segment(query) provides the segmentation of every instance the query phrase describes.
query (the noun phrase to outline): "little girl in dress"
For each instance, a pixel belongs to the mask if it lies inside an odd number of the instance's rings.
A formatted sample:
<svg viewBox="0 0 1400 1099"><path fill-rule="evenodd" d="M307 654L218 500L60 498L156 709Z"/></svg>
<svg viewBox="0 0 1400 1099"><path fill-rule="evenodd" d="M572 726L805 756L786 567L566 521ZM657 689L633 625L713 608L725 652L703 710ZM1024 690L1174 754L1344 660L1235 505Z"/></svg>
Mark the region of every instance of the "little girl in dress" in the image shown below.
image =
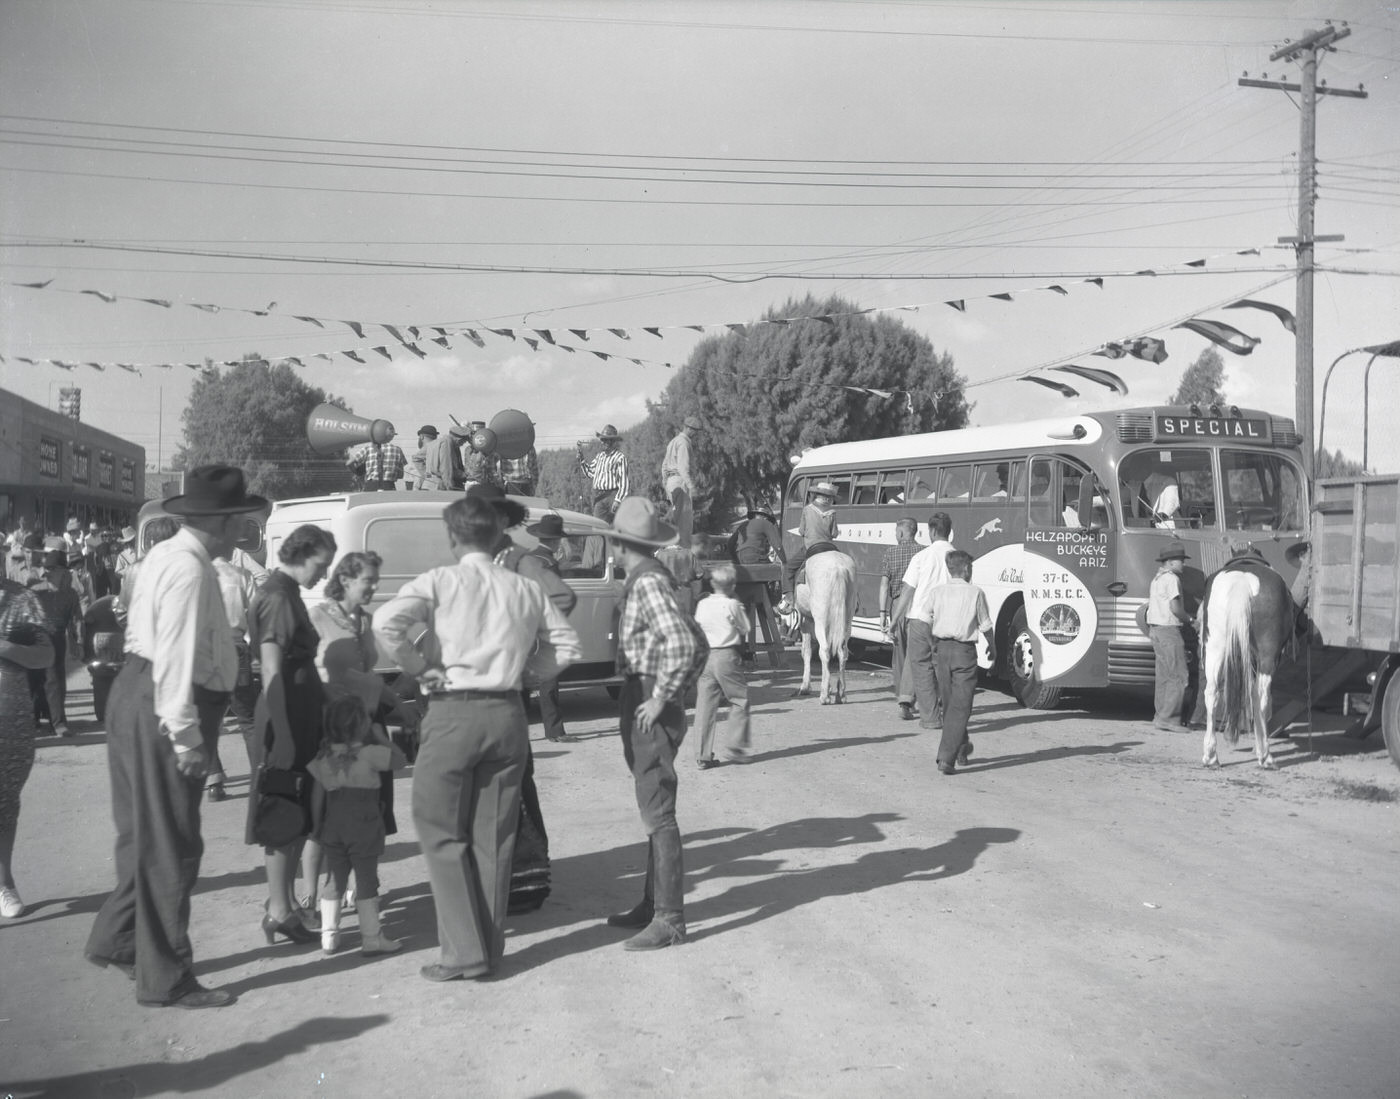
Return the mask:
<svg viewBox="0 0 1400 1099"><path fill-rule="evenodd" d="M307 769L325 792L325 807L316 833L334 882L334 890L320 901L323 954L332 955L339 949L340 902L353 869L355 880L355 904L361 931L361 953L368 956L398 952L401 944L380 931L378 861L385 848L385 827L380 802L380 773L407 766L403 753L374 730L362 701L351 694L333 698L325 707L323 744Z"/></svg>

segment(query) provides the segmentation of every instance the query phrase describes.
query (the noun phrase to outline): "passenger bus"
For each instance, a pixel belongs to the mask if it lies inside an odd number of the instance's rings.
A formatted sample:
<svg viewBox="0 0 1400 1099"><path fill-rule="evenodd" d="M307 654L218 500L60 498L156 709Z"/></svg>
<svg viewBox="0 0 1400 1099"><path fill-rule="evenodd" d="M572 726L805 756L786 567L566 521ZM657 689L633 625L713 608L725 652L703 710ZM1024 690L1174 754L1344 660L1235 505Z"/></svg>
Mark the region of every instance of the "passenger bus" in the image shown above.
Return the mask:
<svg viewBox="0 0 1400 1099"><path fill-rule="evenodd" d="M1189 602L1200 597L1206 577L1228 560L1234 543L1250 542L1292 583L1307 531L1309 508L1298 434L1292 421L1258 410L1162 406L830 445L810 450L797 461L787 490L782 523L789 549L796 547L800 513L811 485L826 480L837 488L838 547L854 557L859 572L853 638L881 644L879 589L882 555L895 541L895 522L906 515L919 523L919 543L928 544L927 520L940 510L952 518L954 545L974 555L974 582L985 590L995 624L999 665L994 670L1025 706L1053 708L1062 690L1153 683L1155 657L1144 624L1146 600L1160 550L1173 539L1185 543L1189 556L1182 586Z"/></svg>

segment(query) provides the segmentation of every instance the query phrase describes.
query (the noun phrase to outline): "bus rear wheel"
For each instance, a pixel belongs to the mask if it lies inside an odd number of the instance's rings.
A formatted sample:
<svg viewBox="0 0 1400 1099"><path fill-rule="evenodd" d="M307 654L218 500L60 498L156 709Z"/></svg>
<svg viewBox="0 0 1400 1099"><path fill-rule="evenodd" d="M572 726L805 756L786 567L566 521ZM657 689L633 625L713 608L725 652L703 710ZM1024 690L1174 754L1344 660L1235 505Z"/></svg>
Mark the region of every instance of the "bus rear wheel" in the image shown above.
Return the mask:
<svg viewBox="0 0 1400 1099"><path fill-rule="evenodd" d="M1054 709L1058 703L1060 688L1039 683L1034 677L1034 650L1025 609L1020 607L1014 614L1010 626L1005 660L1008 680L1012 692L1022 705L1031 709Z"/></svg>
<svg viewBox="0 0 1400 1099"><path fill-rule="evenodd" d="M1400 670L1392 673L1384 689L1381 710L1381 726L1384 741L1394 764L1400 768Z"/></svg>

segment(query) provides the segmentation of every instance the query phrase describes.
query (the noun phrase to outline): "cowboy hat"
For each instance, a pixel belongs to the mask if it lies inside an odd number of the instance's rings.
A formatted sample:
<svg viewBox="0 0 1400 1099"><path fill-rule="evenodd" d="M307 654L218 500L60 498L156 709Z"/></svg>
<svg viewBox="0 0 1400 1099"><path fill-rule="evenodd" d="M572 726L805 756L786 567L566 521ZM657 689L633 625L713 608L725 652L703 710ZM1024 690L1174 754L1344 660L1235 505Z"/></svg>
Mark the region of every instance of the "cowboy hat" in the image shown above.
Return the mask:
<svg viewBox="0 0 1400 1099"><path fill-rule="evenodd" d="M550 512L542 516L539 522L526 527L526 532L538 538L560 538L564 536L564 525L562 517L556 513Z"/></svg>
<svg viewBox="0 0 1400 1099"><path fill-rule="evenodd" d="M137 532L134 527L126 526L121 529L119 541L121 543L134 542L137 536Z"/></svg>
<svg viewBox="0 0 1400 1099"><path fill-rule="evenodd" d="M248 495L245 478L241 468L225 465L209 465L196 468L185 475L185 492L164 500L164 507L168 514L186 516L209 516L246 513L260 510L268 506L268 500L260 495Z"/></svg>
<svg viewBox="0 0 1400 1099"><path fill-rule="evenodd" d="M614 425L606 423L602 431L595 433L596 437L605 441L613 441L620 440L621 436L617 431Z"/></svg>
<svg viewBox="0 0 1400 1099"><path fill-rule="evenodd" d="M771 520L775 517L772 507L766 503L758 503L754 505L753 511L757 515L761 515Z"/></svg>
<svg viewBox="0 0 1400 1099"><path fill-rule="evenodd" d="M78 531L82 529L81 523L76 517L72 517L67 522L65 529L68 531Z"/></svg>
<svg viewBox="0 0 1400 1099"><path fill-rule="evenodd" d="M488 503L504 518L507 527L514 527L524 522L528 516L528 510L516 501L509 499L503 489L496 485L479 481L471 485L465 492L466 497L480 499Z"/></svg>
<svg viewBox="0 0 1400 1099"><path fill-rule="evenodd" d="M439 433L436 427L429 424L425 424L419 428L417 434L427 438L437 438Z"/></svg>
<svg viewBox="0 0 1400 1099"><path fill-rule="evenodd" d="M661 521L656 505L649 499L638 496L628 496L620 503L614 516L612 526L605 534L613 539L652 548L675 544L678 533L677 528Z"/></svg>
<svg viewBox="0 0 1400 1099"><path fill-rule="evenodd" d="M1186 559L1188 555L1186 548L1182 542L1174 541L1165 546L1159 553L1156 559L1159 563L1175 559Z"/></svg>
<svg viewBox="0 0 1400 1099"><path fill-rule="evenodd" d="M685 417L682 426L685 428L698 431L704 431L703 426L698 417L694 415L689 415Z"/></svg>
<svg viewBox="0 0 1400 1099"><path fill-rule="evenodd" d="M824 495L834 500L838 494L836 487L830 482L823 481L811 486L808 490L808 495Z"/></svg>

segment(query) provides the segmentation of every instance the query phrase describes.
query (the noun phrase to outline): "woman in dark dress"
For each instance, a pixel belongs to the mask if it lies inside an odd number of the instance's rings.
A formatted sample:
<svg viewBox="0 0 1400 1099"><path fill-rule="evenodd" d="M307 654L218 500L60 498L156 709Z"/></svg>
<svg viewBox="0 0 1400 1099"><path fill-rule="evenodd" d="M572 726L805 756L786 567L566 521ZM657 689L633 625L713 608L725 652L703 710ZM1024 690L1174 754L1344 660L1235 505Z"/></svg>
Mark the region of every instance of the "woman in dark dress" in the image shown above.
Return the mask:
<svg viewBox="0 0 1400 1099"><path fill-rule="evenodd" d="M249 608L248 633L261 661L263 688L255 710L250 756L256 777L258 766L303 773L320 746L324 692L315 664L319 639L301 597L300 589L314 587L326 573L337 548L333 536L314 525L304 525L293 530L278 549L279 565L270 574ZM315 942L317 937L304 923L294 903L293 887L303 836L280 848L264 848L269 894L262 929L271 944L279 935L295 942ZM253 825L258 798L256 789L250 795L246 842L254 844Z"/></svg>

